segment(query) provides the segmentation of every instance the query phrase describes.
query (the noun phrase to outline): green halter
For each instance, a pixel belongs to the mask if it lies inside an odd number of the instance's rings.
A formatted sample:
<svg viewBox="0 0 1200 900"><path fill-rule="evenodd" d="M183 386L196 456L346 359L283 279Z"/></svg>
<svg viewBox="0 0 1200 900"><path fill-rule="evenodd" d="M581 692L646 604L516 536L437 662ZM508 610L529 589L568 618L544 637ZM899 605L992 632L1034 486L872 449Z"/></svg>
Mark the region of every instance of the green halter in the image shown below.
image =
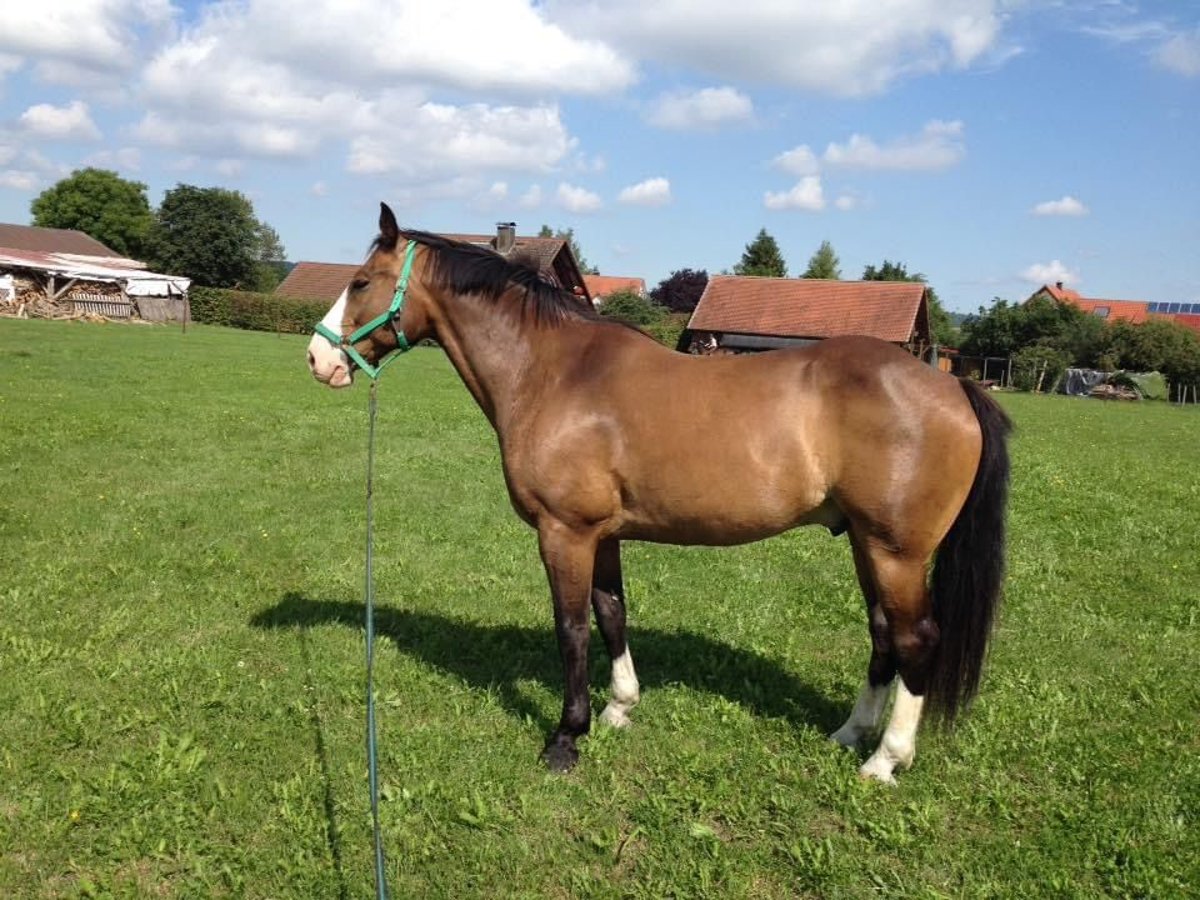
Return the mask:
<svg viewBox="0 0 1200 900"><path fill-rule="evenodd" d="M405 297L414 257L416 242L410 239L406 245L405 256L400 276L397 281L394 296L388 310L368 322L347 336L337 334L322 323L316 325L314 332L324 338L344 352L353 364L372 379L377 379L384 366L403 352L411 349L409 342L397 324L404 306ZM397 340L396 351L377 364L373 366L352 346L385 325L391 325Z"/></svg>

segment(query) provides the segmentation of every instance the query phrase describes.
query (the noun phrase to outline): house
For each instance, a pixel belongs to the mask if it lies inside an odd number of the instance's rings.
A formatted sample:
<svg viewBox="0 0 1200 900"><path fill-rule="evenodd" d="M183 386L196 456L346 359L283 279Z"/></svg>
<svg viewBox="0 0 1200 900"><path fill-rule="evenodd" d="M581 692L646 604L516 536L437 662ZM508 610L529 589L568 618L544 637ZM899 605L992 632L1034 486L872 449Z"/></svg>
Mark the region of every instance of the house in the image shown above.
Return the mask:
<svg viewBox="0 0 1200 900"><path fill-rule="evenodd" d="M81 231L0 223L0 311L19 316L50 316L92 313L112 318L138 318L154 321L182 321L186 315L186 302L190 279L149 272L144 263L124 257Z"/></svg>
<svg viewBox="0 0 1200 900"><path fill-rule="evenodd" d="M1109 321L1124 321L1134 324L1141 324L1151 319L1166 319L1188 328L1200 335L1200 303L1152 302L1137 300L1118 300L1086 298L1072 289L1064 287L1063 282L1056 282L1053 286L1045 285L1031 295L1026 302L1043 297L1071 304L1086 312Z"/></svg>
<svg viewBox="0 0 1200 900"><path fill-rule="evenodd" d="M628 291L640 297L647 296L644 278L634 277L595 275L584 274L585 284L595 306L602 306L605 298L614 293Z"/></svg>
<svg viewBox="0 0 1200 900"><path fill-rule="evenodd" d="M925 284L917 282L843 281L718 275L711 277L681 337L678 348L695 352L764 350L810 343L835 336L868 335L899 345L921 356L932 346Z"/></svg>
<svg viewBox="0 0 1200 900"><path fill-rule="evenodd" d="M536 266L542 275L590 302L591 296L568 241L564 239L551 237L529 237L517 235L515 222L497 223L496 235L460 234L442 234L446 238L488 247L504 256L523 259ZM275 289L274 294L292 298L335 301L351 280L360 265L312 262L304 261L296 264L286 278Z"/></svg>

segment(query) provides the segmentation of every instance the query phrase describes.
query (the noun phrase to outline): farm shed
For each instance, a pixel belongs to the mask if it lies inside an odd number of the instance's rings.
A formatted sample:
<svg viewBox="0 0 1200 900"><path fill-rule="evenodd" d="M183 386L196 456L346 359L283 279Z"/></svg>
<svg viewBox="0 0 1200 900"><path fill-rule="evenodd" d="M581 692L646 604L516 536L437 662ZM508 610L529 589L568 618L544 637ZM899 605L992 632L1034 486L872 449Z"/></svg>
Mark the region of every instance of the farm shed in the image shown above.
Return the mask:
<svg viewBox="0 0 1200 900"><path fill-rule="evenodd" d="M149 272L143 263L122 257L82 232L12 225L0 225L0 309L18 316L48 316L94 314L112 318L139 318L151 321L181 321L185 315L190 279Z"/></svg>
<svg viewBox="0 0 1200 900"><path fill-rule="evenodd" d="M918 282L844 281L718 275L711 277L681 337L678 349L694 352L746 352L802 345L836 336L857 335L873 336L904 347L917 355L925 355L931 344L926 286Z"/></svg>
<svg viewBox="0 0 1200 900"><path fill-rule="evenodd" d="M543 275L590 302L591 296L568 241L564 239L517 236L515 223L498 223L496 235L462 234L453 233L441 234L446 238L488 247L505 256L519 257L535 265ZM297 263L288 275L275 289L274 294L297 299L314 299L335 301L350 281L360 265L303 261Z"/></svg>

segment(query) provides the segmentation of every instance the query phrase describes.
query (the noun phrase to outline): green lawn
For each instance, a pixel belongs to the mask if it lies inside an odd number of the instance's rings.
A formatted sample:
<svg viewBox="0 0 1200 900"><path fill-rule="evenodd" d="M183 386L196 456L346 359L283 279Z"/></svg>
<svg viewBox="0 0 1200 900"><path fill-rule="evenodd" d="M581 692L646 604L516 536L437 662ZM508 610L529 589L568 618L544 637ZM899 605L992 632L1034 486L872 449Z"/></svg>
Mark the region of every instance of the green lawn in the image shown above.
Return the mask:
<svg viewBox="0 0 1200 900"><path fill-rule="evenodd" d="M825 740L849 710L865 670L869 642L846 541L814 528L730 551L630 545L626 553L632 649L644 687L633 730L596 729L571 776L549 776L536 759L560 706L560 677L548 596L532 533L509 510L493 434L439 351L419 349L389 370L381 386L376 506L382 813L393 897L1187 897L1200 891L1200 414L1196 409L1025 396L1002 398L1016 422L1009 589L979 701L954 734L923 733L917 763L894 790L858 780L859 758ZM361 610L366 387L335 393L312 383L303 364L304 339L200 327L190 329L0 320L0 897L163 897L354 898L371 896L371 843L365 772ZM593 672L598 712L609 668L594 640Z"/></svg>

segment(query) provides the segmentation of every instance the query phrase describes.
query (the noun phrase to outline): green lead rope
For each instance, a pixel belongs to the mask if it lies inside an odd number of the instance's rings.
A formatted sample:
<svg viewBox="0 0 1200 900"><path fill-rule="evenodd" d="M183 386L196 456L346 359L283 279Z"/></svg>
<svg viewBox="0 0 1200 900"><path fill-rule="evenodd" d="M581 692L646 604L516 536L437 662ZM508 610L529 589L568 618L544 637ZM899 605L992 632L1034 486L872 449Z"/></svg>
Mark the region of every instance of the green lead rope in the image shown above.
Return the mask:
<svg viewBox="0 0 1200 900"><path fill-rule="evenodd" d="M370 798L374 835L375 884L377 900L388 900L382 837L380 825L377 747L373 677L374 643L373 539L373 475L375 426L377 402L376 395L377 381L372 380L369 393L369 409L368 452L366 490L366 516L367 520L366 543L365 610L367 689L367 746Z"/></svg>

